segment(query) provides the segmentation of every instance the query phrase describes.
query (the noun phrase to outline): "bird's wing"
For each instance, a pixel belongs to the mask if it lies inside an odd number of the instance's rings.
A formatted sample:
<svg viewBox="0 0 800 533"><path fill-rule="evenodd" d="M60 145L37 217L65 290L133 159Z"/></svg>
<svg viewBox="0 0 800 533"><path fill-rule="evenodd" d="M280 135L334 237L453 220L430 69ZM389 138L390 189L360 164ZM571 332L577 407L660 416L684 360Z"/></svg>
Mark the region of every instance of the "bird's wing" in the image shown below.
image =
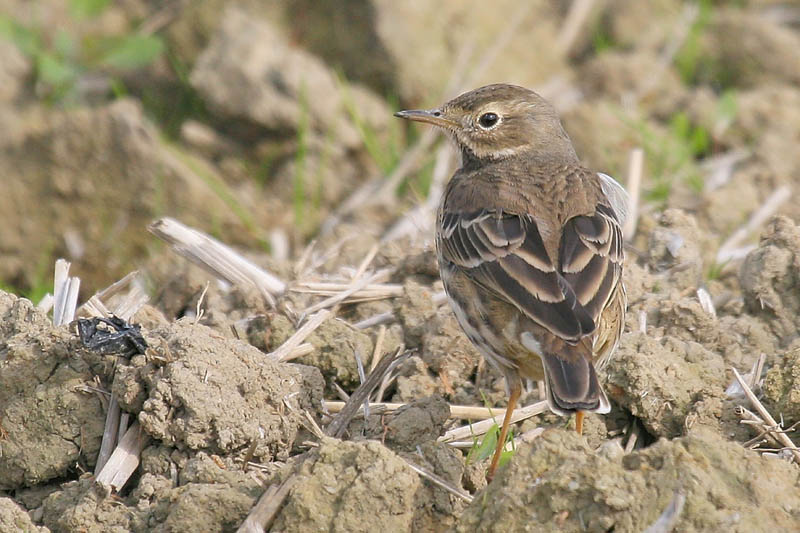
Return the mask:
<svg viewBox="0 0 800 533"><path fill-rule="evenodd" d="M576 216L567 221L562 230L559 252L560 271L575 294L580 305L589 313L595 324L612 295L620 280L624 256L622 230L613 209L600 203L596 208L595 213L589 216Z"/></svg>
<svg viewBox="0 0 800 533"><path fill-rule="evenodd" d="M621 229L614 210L607 206L598 204L594 213L571 218L563 225L558 258L550 258L533 216L508 213L496 210L484 210L467 213L443 212L439 246L443 258L457 266L479 284L517 307L530 318L564 341L575 342L594 331L601 313L619 281L623 256Z"/></svg>
<svg viewBox="0 0 800 533"><path fill-rule="evenodd" d="M614 214L617 222L621 227L624 227L628 214L630 203L630 199L625 189L613 178L606 174L598 172L597 175L599 176L601 189L605 195Z"/></svg>

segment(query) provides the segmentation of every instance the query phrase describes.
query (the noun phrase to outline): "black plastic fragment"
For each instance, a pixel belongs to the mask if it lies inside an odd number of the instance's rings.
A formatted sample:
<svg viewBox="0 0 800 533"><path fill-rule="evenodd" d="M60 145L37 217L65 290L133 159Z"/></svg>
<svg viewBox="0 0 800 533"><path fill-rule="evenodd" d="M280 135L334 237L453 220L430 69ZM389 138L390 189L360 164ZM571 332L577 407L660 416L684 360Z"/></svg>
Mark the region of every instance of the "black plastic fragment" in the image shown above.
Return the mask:
<svg viewBox="0 0 800 533"><path fill-rule="evenodd" d="M128 357L137 354L144 354L147 347L147 343L141 333L141 326L137 324L130 324L123 319L112 315L108 318L98 317L77 320L77 326L78 334L84 346L94 351L105 354L116 354Z"/></svg>

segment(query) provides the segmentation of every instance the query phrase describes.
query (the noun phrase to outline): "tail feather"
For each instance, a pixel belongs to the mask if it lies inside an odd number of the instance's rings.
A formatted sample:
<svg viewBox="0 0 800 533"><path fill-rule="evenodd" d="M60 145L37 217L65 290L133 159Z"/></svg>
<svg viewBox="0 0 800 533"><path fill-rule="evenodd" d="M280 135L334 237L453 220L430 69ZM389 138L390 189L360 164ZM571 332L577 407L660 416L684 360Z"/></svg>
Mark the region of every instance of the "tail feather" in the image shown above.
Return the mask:
<svg viewBox="0 0 800 533"><path fill-rule="evenodd" d="M561 415L568 415L577 411L594 412L604 414L610 412L610 404L607 397L600 384L593 364L582 356L573 361L569 361L555 355L543 354L542 358L544 363L546 392L551 410Z"/></svg>

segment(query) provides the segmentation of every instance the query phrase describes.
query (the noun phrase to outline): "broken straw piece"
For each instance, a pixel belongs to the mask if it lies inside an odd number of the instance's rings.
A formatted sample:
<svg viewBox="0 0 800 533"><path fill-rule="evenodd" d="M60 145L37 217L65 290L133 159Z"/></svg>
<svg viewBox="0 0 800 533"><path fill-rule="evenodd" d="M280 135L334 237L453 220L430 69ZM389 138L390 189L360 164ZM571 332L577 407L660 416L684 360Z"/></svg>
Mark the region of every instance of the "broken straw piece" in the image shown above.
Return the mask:
<svg viewBox="0 0 800 533"><path fill-rule="evenodd" d="M286 283L245 258L226 245L199 231L189 227L171 218L165 217L155 221L148 228L153 234L170 244L175 252L208 271L213 275L234 285L243 286L254 286L273 302L275 297L283 294L286 290Z"/></svg>

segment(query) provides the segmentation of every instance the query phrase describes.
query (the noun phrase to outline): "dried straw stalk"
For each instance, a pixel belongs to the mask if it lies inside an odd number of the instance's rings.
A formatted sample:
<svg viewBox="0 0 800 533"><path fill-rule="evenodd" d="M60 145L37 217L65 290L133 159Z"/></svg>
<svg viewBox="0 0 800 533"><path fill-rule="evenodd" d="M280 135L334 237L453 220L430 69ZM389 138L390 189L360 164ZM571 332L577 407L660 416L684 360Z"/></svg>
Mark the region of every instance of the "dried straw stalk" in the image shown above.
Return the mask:
<svg viewBox="0 0 800 533"><path fill-rule="evenodd" d="M765 429L772 432L771 434L779 441L781 445L790 450L796 463L800 463L800 449L797 448L787 434L780 431L776 431L780 426L762 404L752 391L750 387L735 368L732 368L735 377L747 398L756 410L765 423L766 421Z"/></svg>

